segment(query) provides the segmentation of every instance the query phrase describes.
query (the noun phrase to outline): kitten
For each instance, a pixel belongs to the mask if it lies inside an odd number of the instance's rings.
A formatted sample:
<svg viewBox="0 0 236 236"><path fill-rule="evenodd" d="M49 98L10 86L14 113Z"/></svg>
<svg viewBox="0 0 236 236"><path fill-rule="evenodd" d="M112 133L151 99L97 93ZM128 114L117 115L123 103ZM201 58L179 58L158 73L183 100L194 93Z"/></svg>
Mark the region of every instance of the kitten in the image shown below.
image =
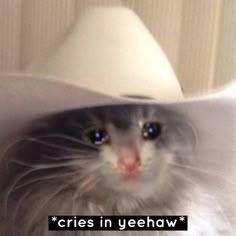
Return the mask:
<svg viewBox="0 0 236 236"><path fill-rule="evenodd" d="M230 226L222 223L224 219L219 206L212 201L211 197L203 187L198 183L190 169L184 167L196 162L195 155L197 151L197 144L198 132L187 118L182 115L161 106L143 105L121 105L72 110L49 116L33 122L19 139L8 150L0 164L0 187L1 193L0 200L0 235L7 236L24 236L75 235L79 236L96 235L139 235L172 236L176 235L197 236L230 236ZM48 232L47 215L185 215L189 215L189 228L187 232L78 232Z"/></svg>

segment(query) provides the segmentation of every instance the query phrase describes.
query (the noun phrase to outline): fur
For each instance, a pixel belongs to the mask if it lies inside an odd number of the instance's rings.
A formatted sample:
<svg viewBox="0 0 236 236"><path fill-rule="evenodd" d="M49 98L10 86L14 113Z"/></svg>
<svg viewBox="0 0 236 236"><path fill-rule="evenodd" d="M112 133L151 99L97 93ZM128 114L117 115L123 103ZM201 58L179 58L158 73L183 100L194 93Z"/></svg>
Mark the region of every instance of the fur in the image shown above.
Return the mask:
<svg viewBox="0 0 236 236"><path fill-rule="evenodd" d="M30 124L19 138L13 142L5 152L0 164L0 187L1 193L0 200L0 235L7 236L56 236L62 235L85 236L94 235L99 236L134 235L175 236L231 236L231 226L224 214L223 208L213 192L202 185L194 170L197 161L195 157L198 150L198 131L187 117L159 106L131 105L125 106L113 106L99 107L69 111L43 118ZM48 232L47 215L189 215L189 230L185 232L73 232ZM123 146L130 148L136 147L140 156L141 166L140 173L135 181L123 181L121 170L117 168L118 156L118 149ZM111 138L111 144L98 146L91 143L86 134L90 129L105 127ZM159 122L163 127L160 137L154 140L143 140L141 133L141 126L148 121Z"/></svg>

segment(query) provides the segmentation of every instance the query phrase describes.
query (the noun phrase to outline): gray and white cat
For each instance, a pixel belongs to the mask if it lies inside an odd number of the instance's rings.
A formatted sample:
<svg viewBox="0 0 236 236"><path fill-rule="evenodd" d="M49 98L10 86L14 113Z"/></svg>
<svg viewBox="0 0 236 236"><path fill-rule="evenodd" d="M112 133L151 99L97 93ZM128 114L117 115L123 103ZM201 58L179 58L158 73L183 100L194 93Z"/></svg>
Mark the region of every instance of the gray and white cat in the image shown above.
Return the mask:
<svg viewBox="0 0 236 236"><path fill-rule="evenodd" d="M182 115L161 106L147 105L119 105L91 108L68 111L43 118L33 123L22 136L11 145L0 162L0 236L53 236L60 235L89 236L117 235L192 236L232 236L230 226L219 203L214 198L209 189L204 187L194 170L195 156L197 149L198 130L192 126L190 121ZM189 231L175 232L143 232L101 232L56 232L48 231L48 215L189 215Z"/></svg>

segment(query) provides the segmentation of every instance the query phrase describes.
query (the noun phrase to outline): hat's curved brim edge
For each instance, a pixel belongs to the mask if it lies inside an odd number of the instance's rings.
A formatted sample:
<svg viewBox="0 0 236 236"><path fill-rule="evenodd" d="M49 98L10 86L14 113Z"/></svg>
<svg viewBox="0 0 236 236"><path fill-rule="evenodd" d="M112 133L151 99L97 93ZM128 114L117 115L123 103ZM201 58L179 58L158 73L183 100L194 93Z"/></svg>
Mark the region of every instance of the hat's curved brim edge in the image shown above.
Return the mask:
<svg viewBox="0 0 236 236"><path fill-rule="evenodd" d="M209 158L229 160L236 159L236 97L227 95L221 92L207 96L184 99L180 101L164 101L132 99L112 96L103 94L92 90L73 85L68 84L58 81L52 77L43 77L38 75L14 74L2 74L0 77L0 109L1 113L0 120L0 145L4 142L6 138L17 131L22 125L31 120L50 113L85 107L96 106L120 104L145 104L162 105L176 110L189 118L200 133L200 140L202 147L201 158Z"/></svg>

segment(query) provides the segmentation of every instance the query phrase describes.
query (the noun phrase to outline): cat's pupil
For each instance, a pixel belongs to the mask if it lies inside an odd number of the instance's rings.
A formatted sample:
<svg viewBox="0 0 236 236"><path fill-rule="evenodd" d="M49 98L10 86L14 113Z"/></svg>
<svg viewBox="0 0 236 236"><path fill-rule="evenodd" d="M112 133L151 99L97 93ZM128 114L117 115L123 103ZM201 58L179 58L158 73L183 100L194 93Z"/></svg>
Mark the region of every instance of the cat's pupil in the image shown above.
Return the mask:
<svg viewBox="0 0 236 236"><path fill-rule="evenodd" d="M91 142L97 145L100 145L106 143L109 139L108 133L107 133L105 129L97 129L90 131L88 134L88 136Z"/></svg>
<svg viewBox="0 0 236 236"><path fill-rule="evenodd" d="M142 135L144 139L148 139L152 140L155 139L161 135L162 128L160 124L156 122L147 122L149 123L145 123L142 128Z"/></svg>

